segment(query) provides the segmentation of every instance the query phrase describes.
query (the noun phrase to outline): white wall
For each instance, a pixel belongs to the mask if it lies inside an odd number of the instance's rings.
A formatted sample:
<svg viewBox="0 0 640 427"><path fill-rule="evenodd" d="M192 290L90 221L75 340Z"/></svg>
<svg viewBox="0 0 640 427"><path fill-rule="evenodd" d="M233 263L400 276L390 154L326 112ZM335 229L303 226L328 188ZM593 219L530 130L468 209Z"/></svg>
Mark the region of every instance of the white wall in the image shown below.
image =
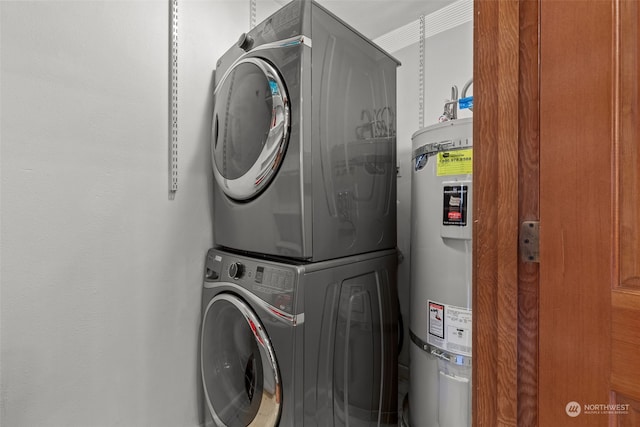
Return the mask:
<svg viewBox="0 0 640 427"><path fill-rule="evenodd" d="M399 282L399 295L405 326L405 337L403 350L400 356L400 363L409 366L409 340L408 330L410 319L410 249L411 191L412 153L411 137L419 128L419 44L415 43L391 54L403 63L398 70L397 98L398 108L398 128L397 141L399 172L398 181L398 247L404 256L404 260L399 266L398 276ZM459 91L473 74L473 22L468 22L428 38L425 42L425 127L436 123L443 110L444 100L450 97L451 85L457 85ZM473 114L467 110L460 110L458 118L468 117ZM467 95L474 93L472 86Z"/></svg>
<svg viewBox="0 0 640 427"><path fill-rule="evenodd" d="M249 27L248 1L180 0L179 141L179 189L174 201L168 198L168 93L169 1L40 1L0 2L1 188L0 417L1 426L195 426L200 423L197 356L203 261L212 242L211 194L212 184L208 144L211 108L211 78L216 59Z"/></svg>
<svg viewBox="0 0 640 427"><path fill-rule="evenodd" d="M425 45L425 117L424 122L426 126L436 123L438 118L442 113L445 99L449 99L451 94L451 86L456 85L461 93L464 84L473 76L473 22L468 22L428 38ZM472 113L468 109L458 111L458 118L472 117ZM467 94L473 95L473 85Z"/></svg>

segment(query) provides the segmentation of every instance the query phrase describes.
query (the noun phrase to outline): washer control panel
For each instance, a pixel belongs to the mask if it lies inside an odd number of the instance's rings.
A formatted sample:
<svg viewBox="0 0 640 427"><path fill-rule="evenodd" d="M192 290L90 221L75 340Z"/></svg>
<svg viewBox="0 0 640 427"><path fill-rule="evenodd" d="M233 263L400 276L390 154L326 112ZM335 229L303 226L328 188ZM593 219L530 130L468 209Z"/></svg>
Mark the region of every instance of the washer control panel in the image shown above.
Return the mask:
<svg viewBox="0 0 640 427"><path fill-rule="evenodd" d="M205 272L205 287L211 287L212 282L227 282L232 285L242 287L277 309L293 314L294 310L294 299L296 287L296 270L295 266L284 265L276 262L238 255L211 249L207 256Z"/></svg>

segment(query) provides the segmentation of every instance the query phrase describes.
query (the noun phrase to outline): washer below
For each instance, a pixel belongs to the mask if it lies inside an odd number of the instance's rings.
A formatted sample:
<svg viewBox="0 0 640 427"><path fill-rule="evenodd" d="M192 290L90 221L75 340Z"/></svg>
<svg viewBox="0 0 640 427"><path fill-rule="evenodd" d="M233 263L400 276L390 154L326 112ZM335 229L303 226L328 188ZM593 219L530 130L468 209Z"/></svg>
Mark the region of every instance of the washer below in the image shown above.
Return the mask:
<svg viewBox="0 0 640 427"><path fill-rule="evenodd" d="M203 384L203 417L207 425L235 427L240 426L313 426L320 425L343 426L397 426L397 328L396 251L390 250L311 264L295 264L245 256L213 249L207 255L202 307L201 352L201 372Z"/></svg>

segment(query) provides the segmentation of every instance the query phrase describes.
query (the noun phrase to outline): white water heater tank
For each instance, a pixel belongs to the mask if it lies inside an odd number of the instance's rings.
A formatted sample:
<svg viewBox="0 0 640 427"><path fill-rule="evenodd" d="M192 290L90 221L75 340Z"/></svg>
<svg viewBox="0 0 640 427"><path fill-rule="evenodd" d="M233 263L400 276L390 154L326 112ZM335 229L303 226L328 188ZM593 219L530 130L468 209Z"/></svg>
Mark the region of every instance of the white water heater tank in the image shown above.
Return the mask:
<svg viewBox="0 0 640 427"><path fill-rule="evenodd" d="M420 130L412 136L413 169L412 173L411 268L410 374L409 386L410 422L412 427L465 427L471 425L472 287L472 166L473 162L472 139L472 118L439 123Z"/></svg>

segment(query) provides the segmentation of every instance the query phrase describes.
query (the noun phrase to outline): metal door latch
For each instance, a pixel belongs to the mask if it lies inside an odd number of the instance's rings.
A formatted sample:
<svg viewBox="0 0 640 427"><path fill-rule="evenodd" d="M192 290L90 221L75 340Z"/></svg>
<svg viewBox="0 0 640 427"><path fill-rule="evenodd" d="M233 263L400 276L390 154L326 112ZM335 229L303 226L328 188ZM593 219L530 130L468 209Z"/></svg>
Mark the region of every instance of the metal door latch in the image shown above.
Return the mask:
<svg viewBox="0 0 640 427"><path fill-rule="evenodd" d="M521 261L529 263L539 263L539 230L540 226L539 221L525 221L520 225L519 241Z"/></svg>

